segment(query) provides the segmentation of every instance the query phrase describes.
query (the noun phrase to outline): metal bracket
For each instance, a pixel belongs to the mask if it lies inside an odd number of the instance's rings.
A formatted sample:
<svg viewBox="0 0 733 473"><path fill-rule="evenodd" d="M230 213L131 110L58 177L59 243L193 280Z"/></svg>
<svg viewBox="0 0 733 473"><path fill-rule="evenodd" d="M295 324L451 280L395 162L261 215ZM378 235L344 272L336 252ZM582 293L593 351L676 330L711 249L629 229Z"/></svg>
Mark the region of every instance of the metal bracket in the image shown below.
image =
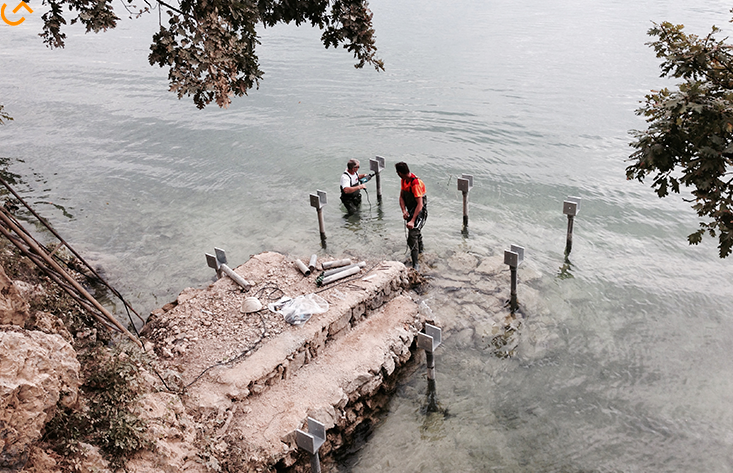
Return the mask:
<svg viewBox="0 0 733 473"><path fill-rule="evenodd" d="M418 332L417 337L417 347L426 351L432 352L442 344L442 330L438 327L426 323L425 325L424 332Z"/></svg>
<svg viewBox="0 0 733 473"><path fill-rule="evenodd" d="M578 214L580 210L581 198L577 197L569 196L563 203L563 213L570 216L574 216Z"/></svg>
<svg viewBox="0 0 733 473"><path fill-rule="evenodd" d="M519 266L523 262L525 249L522 247L515 245L511 245L511 250L504 250L504 263L510 266L515 268Z"/></svg>
<svg viewBox="0 0 733 473"><path fill-rule="evenodd" d="M370 158L370 171L378 174L379 173L385 168L385 158L384 158L380 156L375 156L375 158Z"/></svg>
<svg viewBox="0 0 733 473"><path fill-rule="evenodd" d="M462 173L462 177L457 179L457 189L460 191L465 193L470 191L474 184L474 180L473 175L463 174Z"/></svg>
<svg viewBox="0 0 733 473"><path fill-rule="evenodd" d="M316 209L320 209L327 204L327 193L321 190L317 190L317 194L310 194L310 205Z"/></svg>
<svg viewBox="0 0 733 473"><path fill-rule="evenodd" d="M214 269L218 272L220 271L219 267L219 263L216 257L213 255L207 253L206 255L207 263L208 266Z"/></svg>
<svg viewBox="0 0 733 473"><path fill-rule="evenodd" d="M214 269L218 272L221 271L221 266L227 264L226 252L222 249L214 247L215 256L210 254L206 254L207 262L208 266Z"/></svg>
<svg viewBox="0 0 733 473"><path fill-rule="evenodd" d="M219 248L214 248L216 256L210 254L206 254L207 264L211 268L215 269L217 273L217 277L221 278L221 272L226 273L229 277L246 290L250 288L253 285L247 281L232 270L227 264L227 258L224 250Z"/></svg>
<svg viewBox="0 0 733 473"><path fill-rule="evenodd" d="M325 425L310 417L307 420L309 432L305 432L299 429L296 429L296 442L299 448L301 448L315 455L325 441L326 437Z"/></svg>

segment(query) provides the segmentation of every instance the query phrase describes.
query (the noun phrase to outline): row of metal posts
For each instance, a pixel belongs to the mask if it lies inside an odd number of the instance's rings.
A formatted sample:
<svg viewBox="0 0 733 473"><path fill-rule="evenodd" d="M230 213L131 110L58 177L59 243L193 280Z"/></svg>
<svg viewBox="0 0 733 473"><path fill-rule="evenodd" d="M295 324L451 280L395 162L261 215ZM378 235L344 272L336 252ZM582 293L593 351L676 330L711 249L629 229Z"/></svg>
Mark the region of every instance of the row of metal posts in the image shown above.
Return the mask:
<svg viewBox="0 0 733 473"><path fill-rule="evenodd" d="M513 313L518 307L516 290L517 284L517 268L524 258L524 248L513 244L510 250L505 250L505 264L509 265L511 273L511 294L509 304ZM570 196L563 203L563 212L568 218L568 224L565 253L567 258L572 249L572 237L574 218L580 210L580 198ZM468 195L474 184L473 175L463 174L457 181L457 189L462 192L463 202L463 226L462 233L468 236ZM310 203L317 211L322 246L326 249L326 235L322 209L327 202L326 191L318 190L316 194L310 194ZM370 171L375 172L378 202L382 203L381 184L381 172L385 167L385 159L379 156L370 159Z"/></svg>
<svg viewBox="0 0 733 473"><path fill-rule="evenodd" d="M310 194L310 205L316 209L318 218L319 229L322 247L326 248L327 245L326 240L325 225L323 215L323 208L327 203L327 191L317 190L315 194ZM462 174L461 178L457 179L458 190L462 192L463 200L463 234L468 235L468 194L473 185L473 175ZM385 167L385 158L378 156L370 159L370 171L374 173L376 181L377 199L380 204L382 202L381 173Z"/></svg>
<svg viewBox="0 0 733 473"><path fill-rule="evenodd" d="M439 410L436 393L434 350L441 344L441 329L426 323L424 331L418 334L417 346L425 351L426 357L428 388L428 412L434 412ZM310 417L307 419L309 432L305 432L299 429L296 430L296 443L311 454L311 470L315 473L321 472L318 450L325 441L325 425ZM518 308L517 291L517 269L524 259L525 248L512 244L510 250L505 250L504 257L504 263L509 265L511 274L511 286L509 306L513 313ZM572 249L572 237L574 217L578 213L580 206L580 197L569 197L563 204L563 213L568 216L568 227L565 253L566 257ZM463 234L468 235L468 195L474 184L473 175L463 174L457 181L458 190L462 192L463 200ZM322 246L326 248L326 236L322 210L327 203L327 196L325 191L317 190L316 194L310 194L310 203L317 211ZM381 172L385 166L385 159L378 156L370 160L370 171L375 172L378 202L382 203L381 182Z"/></svg>
<svg viewBox="0 0 733 473"><path fill-rule="evenodd" d="M517 269L524 259L525 248L512 244L510 250L504 250L504 263L510 267L511 283L509 306L512 312L516 311L518 307L517 292ZM225 251L215 247L216 256L210 254L206 254L208 265L217 271L217 276L221 277L221 272L225 273L246 290L252 285L242 278L227 266ZM567 215L568 221L565 254L566 260L572 249L572 238L574 218L579 212L581 198L570 196L563 203L563 213ZM467 235L468 219L468 193L473 186L473 176L464 174L458 181L458 188L463 194L463 232ZM326 191L317 190L317 194L310 194L311 204L317 209L322 245L326 248L326 239L322 209L327 202ZM384 168L384 158L376 157L381 160L371 169L376 169L375 173L377 180L379 198L381 201L381 189L379 177L380 173ZM314 254L308 267L298 260L302 266L301 270L307 275L313 268Z"/></svg>
<svg viewBox="0 0 733 473"><path fill-rule="evenodd" d="M442 333L440 328L426 323L423 332L418 333L417 340L417 346L425 351L427 371L427 412L440 412L440 408L437 399L435 358L433 353L442 341ZM308 433L298 429L296 433L296 443L311 454L311 470L315 473L321 472L318 450L325 441L325 425L309 417L308 422ZM512 313L518 309L517 290L517 268L523 262L525 249L517 245L511 245L510 249L504 251L504 263L510 267L511 279L511 285L509 305ZM565 253L566 259L572 249L572 238L574 218L579 212L581 198L570 196L563 203L563 212L568 218L568 224ZM464 174L458 180L458 189L463 193L463 233L468 234L468 193L473 186L473 176ZM314 205L318 210L322 241L325 248L325 233L323 229L321 209L322 205L318 206ZM320 191L318 196L311 195L312 206L316 199L321 202L320 194L324 191ZM384 167L384 161L382 157L381 168L376 173L377 178ZM379 199L381 203L381 188L377 179ZM322 201L325 205L325 194Z"/></svg>

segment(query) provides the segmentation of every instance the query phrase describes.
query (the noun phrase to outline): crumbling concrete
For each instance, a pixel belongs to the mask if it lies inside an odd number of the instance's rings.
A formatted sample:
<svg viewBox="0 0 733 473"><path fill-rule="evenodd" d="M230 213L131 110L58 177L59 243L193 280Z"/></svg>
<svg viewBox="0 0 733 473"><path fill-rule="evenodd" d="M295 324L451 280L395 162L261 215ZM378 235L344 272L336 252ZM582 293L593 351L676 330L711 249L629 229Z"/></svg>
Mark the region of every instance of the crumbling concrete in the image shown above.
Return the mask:
<svg viewBox="0 0 733 473"><path fill-rule="evenodd" d="M294 430L304 427L308 416L326 424L328 439L321 451L324 456L349 441L358 425L368 421L385 404L397 369L410 359L414 337L422 325L415 302L403 292L410 284L407 268L399 262L368 262L362 273L343 282L320 288L315 283L315 274L305 278L287 256L269 252L254 256L234 271L255 285L246 293L225 276L204 290L186 289L174 303L154 313L142 333L147 337L146 346L159 355L163 374L169 385L181 390L185 415L193 419L197 432L198 462L214 470L231 471L267 471L276 467L300 471L308 462L295 444ZM302 326L290 326L281 315L267 310L266 305L284 295L291 297L316 292L330 304L327 312L314 315ZM246 314L240 309L247 296L257 296L265 306L260 312ZM179 456L168 463L182 465L189 457Z"/></svg>

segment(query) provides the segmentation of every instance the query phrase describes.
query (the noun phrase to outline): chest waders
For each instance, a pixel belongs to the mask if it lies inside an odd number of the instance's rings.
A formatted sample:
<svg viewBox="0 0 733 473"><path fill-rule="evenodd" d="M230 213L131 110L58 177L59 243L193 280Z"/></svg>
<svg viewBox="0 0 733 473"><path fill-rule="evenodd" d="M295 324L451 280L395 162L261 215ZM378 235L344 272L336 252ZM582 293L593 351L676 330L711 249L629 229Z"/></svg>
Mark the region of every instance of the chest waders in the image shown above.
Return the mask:
<svg viewBox="0 0 733 473"><path fill-rule="evenodd" d="M349 215L355 213L359 208L361 204L361 196L360 189L352 193L346 193L343 187L341 187L341 192L340 199L346 208ZM343 172L349 177L350 183L350 188L358 184L358 173L357 176L357 182L355 183L351 182L353 177L347 172Z"/></svg>
<svg viewBox="0 0 733 473"><path fill-rule="evenodd" d="M418 268L418 254L423 252L423 241L421 231L426 221L428 215L427 206L427 195L422 195L423 207L414 222L414 229L408 229L407 243L410 250L412 263L413 268ZM417 200L410 190L402 190L402 197L409 215L407 221L411 220L417 207Z"/></svg>

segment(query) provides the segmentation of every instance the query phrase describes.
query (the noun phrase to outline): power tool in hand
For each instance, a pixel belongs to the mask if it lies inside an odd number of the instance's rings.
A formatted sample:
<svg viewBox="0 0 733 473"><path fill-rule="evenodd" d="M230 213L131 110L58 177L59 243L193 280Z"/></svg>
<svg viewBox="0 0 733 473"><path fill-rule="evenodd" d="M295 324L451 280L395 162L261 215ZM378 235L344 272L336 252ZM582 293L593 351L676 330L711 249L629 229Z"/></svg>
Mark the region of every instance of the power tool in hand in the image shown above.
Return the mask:
<svg viewBox="0 0 733 473"><path fill-rule="evenodd" d="M376 173L372 173L370 174L365 176L359 179L359 183L362 184L364 184L368 182L375 174Z"/></svg>

